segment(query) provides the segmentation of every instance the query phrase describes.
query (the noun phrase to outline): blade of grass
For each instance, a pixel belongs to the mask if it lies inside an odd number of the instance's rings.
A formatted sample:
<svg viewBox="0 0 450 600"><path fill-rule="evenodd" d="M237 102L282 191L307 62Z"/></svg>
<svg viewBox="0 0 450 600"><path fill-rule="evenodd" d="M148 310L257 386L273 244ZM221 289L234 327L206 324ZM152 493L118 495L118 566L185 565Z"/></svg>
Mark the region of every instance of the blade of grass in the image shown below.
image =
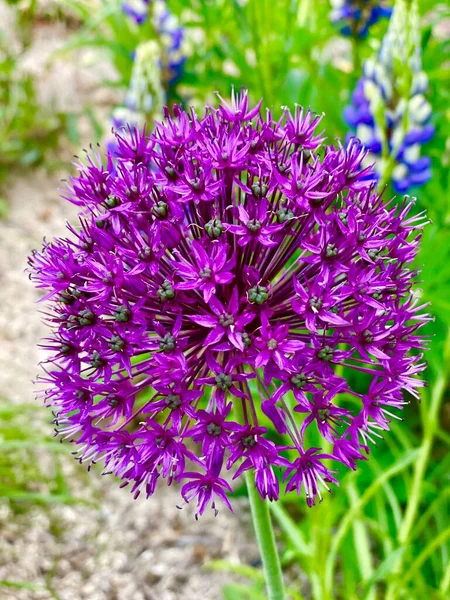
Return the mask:
<svg viewBox="0 0 450 600"><path fill-rule="evenodd" d="M293 545L296 550L303 556L312 556L312 551L310 547L307 543L302 533L300 528L289 515L279 502L274 502L269 504L270 509L283 532Z"/></svg>
<svg viewBox="0 0 450 600"><path fill-rule="evenodd" d="M372 555L370 549L370 544L368 532L363 520L361 519L354 519L352 527L353 531L354 547L356 551L356 555L360 573L363 580L365 582L371 578L373 574L373 566ZM347 486L347 493L352 507L358 504L360 498L354 481L351 481ZM374 600L376 597L376 588L371 588L370 592L367 596L368 600Z"/></svg>
<svg viewBox="0 0 450 600"><path fill-rule="evenodd" d="M325 579L327 592L332 589L334 572L336 564L337 552L354 519L367 503L384 483L394 476L400 473L412 464L417 458L419 454L419 449L414 449L408 453L370 485L360 499L346 514L332 540L330 550L325 568Z"/></svg>

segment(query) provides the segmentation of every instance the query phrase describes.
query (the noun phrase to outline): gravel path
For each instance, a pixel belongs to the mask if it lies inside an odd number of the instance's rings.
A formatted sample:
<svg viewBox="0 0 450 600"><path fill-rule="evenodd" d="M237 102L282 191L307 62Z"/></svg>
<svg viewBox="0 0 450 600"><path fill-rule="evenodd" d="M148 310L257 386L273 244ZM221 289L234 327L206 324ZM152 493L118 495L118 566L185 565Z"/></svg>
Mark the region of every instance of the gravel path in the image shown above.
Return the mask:
<svg viewBox="0 0 450 600"><path fill-rule="evenodd" d="M179 490L161 487L152 499L134 501L126 490L120 490L116 481L101 477L98 469L89 475L68 455L61 458L63 470L74 497L95 503L38 507L19 515L0 502L0 580L27 582L34 584L34 589L0 588L1 600L171 600L220 600L222 584L233 579L228 574L206 570L204 565L216 558L248 563L256 558L257 552L252 540L245 500L235 502L236 516L223 509L217 518L207 513L197 522L194 518L194 507L176 508L180 501ZM27 256L32 249L41 246L43 236L50 238L63 233L65 220L74 218L75 211L58 197L59 180L67 173L46 174L43 170L12 175L3 193L10 206L7 219L0 222L0 397L14 403L34 403L33 381L41 355L36 345L45 332L36 307L37 294L25 274ZM61 24L44 25L36 32L35 42L28 52L23 65L38 74L43 96L81 107L86 96L105 111L112 99L95 88L100 76L83 75L83 61L57 61L48 68L46 61L50 51L60 46L67 33ZM29 427L40 427L42 414L36 402L36 417ZM70 151L62 151L60 159L68 164L71 159Z"/></svg>

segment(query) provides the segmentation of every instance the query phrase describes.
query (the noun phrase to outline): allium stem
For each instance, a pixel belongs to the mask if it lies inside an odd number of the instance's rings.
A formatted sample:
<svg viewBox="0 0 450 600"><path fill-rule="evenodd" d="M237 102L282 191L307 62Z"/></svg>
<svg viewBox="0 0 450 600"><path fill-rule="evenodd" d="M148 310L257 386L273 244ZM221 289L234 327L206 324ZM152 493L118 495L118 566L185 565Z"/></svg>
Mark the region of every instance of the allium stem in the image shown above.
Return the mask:
<svg viewBox="0 0 450 600"><path fill-rule="evenodd" d="M245 475L251 509L252 519L263 564L266 584L269 600L285 600L285 593L281 567L275 541L271 518L267 501L262 500L255 486L253 473L246 471Z"/></svg>

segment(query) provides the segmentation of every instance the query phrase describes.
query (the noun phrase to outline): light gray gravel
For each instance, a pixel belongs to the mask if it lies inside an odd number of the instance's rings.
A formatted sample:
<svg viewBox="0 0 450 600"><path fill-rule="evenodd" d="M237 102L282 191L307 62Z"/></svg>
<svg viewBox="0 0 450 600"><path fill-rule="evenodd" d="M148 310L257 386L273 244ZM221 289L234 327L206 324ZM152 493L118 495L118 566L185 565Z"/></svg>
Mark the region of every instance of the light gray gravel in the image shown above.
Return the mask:
<svg viewBox="0 0 450 600"><path fill-rule="evenodd" d="M74 497L92 501L93 505L37 507L21 515L14 514L8 504L0 502L0 580L28 582L38 586L31 590L0 587L0 599L5 600L197 600L220 600L222 584L233 579L230 575L205 569L204 565L216 557L240 563L255 560L257 553L247 521L248 515L245 501L235 502L236 516L223 509L217 518L208 513L197 522L194 518L194 507L176 508L181 500L177 489L162 487L151 500L135 500L112 479L100 476L100 469L89 474L69 456L61 456L62 466ZM38 371L37 364L43 358L37 347L38 340L45 334L36 303L38 296L25 274L27 256L31 249L40 246L44 235L49 238L63 233L65 220L74 218L75 210L58 197L59 180L68 173L47 173L39 170L13 174L2 192L10 206L8 218L0 224L0 397L14 403L35 403L32 381ZM43 24L35 34L35 42L24 58L23 67L38 74L42 98L60 102L63 107L80 107L89 97L106 115L113 98L97 89L101 74L91 74L89 52L77 59L60 59L52 64L48 64L49 50L57 49L68 35L62 24ZM29 427L41 426L42 414L36 402L36 417ZM59 157L62 162L71 163L71 151L62 149ZM0 0L0 17L5 6ZM82 135L89 130L82 124Z"/></svg>

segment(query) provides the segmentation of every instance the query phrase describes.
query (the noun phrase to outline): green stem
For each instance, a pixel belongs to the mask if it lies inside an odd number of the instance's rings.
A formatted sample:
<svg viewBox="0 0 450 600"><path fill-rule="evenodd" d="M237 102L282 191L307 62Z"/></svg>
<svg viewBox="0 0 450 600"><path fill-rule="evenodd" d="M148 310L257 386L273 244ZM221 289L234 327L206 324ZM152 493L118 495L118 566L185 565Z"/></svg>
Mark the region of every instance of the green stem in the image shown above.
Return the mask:
<svg viewBox="0 0 450 600"><path fill-rule="evenodd" d="M281 566L275 542L271 519L269 511L268 502L263 500L256 489L252 473L247 470L245 475L253 523L260 552L263 564L266 584L269 600L285 600L285 594Z"/></svg>
<svg viewBox="0 0 450 600"><path fill-rule="evenodd" d="M424 435L419 456L415 464L412 482L406 510L401 525L398 536L399 546L407 546L410 539L411 532L413 528L422 496L422 485L426 472L433 445L438 424L439 413L449 376L449 371L447 366L450 353L450 328L447 333L444 348L444 366L435 380L431 394L431 403L428 410L426 410L426 419L423 424L424 430ZM397 583L395 580L388 588L386 595L386 600L395 600L397 591ZM398 575L401 571L403 562L402 559L397 564L394 573Z"/></svg>

